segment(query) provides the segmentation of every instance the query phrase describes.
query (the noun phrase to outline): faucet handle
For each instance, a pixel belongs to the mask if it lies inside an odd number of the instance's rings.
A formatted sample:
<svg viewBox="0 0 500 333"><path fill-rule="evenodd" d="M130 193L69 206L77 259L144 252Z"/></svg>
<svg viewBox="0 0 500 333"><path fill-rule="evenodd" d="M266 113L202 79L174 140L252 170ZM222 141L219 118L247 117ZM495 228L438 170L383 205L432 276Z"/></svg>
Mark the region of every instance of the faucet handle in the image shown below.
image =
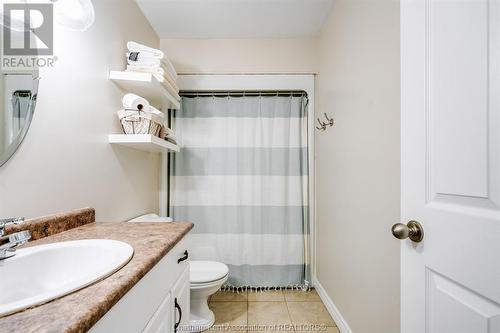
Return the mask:
<svg viewBox="0 0 500 333"><path fill-rule="evenodd" d="M25 220L24 217L16 217L14 218L0 219L0 237L5 235L5 227L11 225L18 225L24 223Z"/></svg>
<svg viewBox="0 0 500 333"><path fill-rule="evenodd" d="M9 241L12 242L16 243L19 245L21 245L27 242L31 237L31 232L27 230L19 232L15 233L14 233L8 236L9 237Z"/></svg>
<svg viewBox="0 0 500 333"><path fill-rule="evenodd" d="M26 220L25 219L24 217L16 217L12 218L0 219L0 227L9 226L7 225L15 224L17 225L22 223Z"/></svg>

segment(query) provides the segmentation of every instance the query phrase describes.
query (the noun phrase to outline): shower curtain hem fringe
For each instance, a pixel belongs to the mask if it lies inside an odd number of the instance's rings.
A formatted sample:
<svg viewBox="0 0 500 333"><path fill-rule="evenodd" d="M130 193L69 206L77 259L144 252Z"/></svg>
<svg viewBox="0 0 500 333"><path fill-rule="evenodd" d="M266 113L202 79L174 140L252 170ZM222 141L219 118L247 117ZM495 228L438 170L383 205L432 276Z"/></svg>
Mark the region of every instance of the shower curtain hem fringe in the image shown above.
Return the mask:
<svg viewBox="0 0 500 333"><path fill-rule="evenodd" d="M257 292L274 291L289 290L293 290L310 291L311 289L310 283L307 281L305 281L304 284L289 284L286 286L240 286L238 287L231 285L226 284L221 287L221 291L228 292L238 293L243 292Z"/></svg>

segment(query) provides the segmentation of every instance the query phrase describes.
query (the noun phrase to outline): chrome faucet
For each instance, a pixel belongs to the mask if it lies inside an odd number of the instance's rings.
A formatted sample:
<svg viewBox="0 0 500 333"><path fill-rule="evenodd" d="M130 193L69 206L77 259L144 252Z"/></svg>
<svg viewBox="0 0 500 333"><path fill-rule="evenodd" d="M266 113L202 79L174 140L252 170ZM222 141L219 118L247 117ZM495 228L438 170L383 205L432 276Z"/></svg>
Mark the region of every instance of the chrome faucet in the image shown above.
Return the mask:
<svg viewBox="0 0 500 333"><path fill-rule="evenodd" d="M5 227L12 225L18 225L24 223L24 218L10 218L8 219L0 219L0 260L5 259L11 257L15 255L15 248L20 245L25 244L31 237L30 231L23 231L15 233L5 236Z"/></svg>
<svg viewBox="0 0 500 333"><path fill-rule="evenodd" d="M5 234L5 227L9 226L10 225L18 225L24 223L24 217L16 217L14 218L0 219L0 237L4 236Z"/></svg>

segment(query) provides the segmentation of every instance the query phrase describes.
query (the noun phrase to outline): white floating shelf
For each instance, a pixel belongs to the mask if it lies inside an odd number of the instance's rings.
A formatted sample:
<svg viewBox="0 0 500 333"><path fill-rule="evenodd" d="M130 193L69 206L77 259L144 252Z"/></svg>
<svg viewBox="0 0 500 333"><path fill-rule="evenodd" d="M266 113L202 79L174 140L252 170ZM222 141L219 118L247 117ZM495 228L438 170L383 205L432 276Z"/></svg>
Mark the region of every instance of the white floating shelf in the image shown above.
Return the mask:
<svg viewBox="0 0 500 333"><path fill-rule="evenodd" d="M179 152L180 149L178 145L176 145L152 135L146 134L110 134L108 137L109 143L121 145L126 146L130 148L151 152Z"/></svg>
<svg viewBox="0 0 500 333"><path fill-rule="evenodd" d="M180 103L167 89L164 85L155 78L153 74L149 73L132 72L124 71L110 71L109 78L113 81L124 91L128 93L134 93L147 99L152 104L161 107L179 109Z"/></svg>

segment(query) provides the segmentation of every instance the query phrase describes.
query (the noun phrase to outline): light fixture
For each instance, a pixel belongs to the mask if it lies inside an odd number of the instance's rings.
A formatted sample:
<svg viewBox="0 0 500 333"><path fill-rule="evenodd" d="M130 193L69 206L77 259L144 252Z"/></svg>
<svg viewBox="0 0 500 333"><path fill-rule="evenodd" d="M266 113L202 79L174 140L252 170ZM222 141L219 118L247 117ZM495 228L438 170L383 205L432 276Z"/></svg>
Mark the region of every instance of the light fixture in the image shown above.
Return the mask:
<svg viewBox="0 0 500 333"><path fill-rule="evenodd" d="M54 10L54 19L56 23L68 29L76 31L85 31L94 23L95 17L95 11L91 0L8 0L7 3L22 3L26 4L33 3L52 3ZM9 26L10 29L17 31L24 31L28 28L25 24L23 18L17 19L13 17ZM3 6L0 6L0 24L4 25L4 19ZM34 21L40 18L34 17L30 18Z"/></svg>
<svg viewBox="0 0 500 333"><path fill-rule="evenodd" d="M95 11L91 0L50 0L54 5L54 15L56 23L57 23L71 30L78 31L85 31L94 23L95 17Z"/></svg>

